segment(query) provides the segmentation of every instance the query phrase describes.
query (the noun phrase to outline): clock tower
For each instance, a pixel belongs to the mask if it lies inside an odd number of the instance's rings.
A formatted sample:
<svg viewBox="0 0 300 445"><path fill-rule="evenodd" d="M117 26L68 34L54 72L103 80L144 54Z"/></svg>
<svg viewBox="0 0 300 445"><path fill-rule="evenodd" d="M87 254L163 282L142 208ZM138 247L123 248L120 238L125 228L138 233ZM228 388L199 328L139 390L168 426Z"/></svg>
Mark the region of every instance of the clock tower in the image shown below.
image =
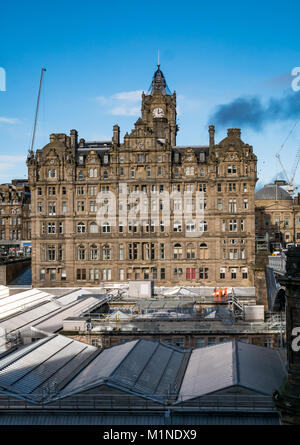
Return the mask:
<svg viewBox="0 0 300 445"><path fill-rule="evenodd" d="M176 136L178 128L176 121L176 91L172 94L167 85L164 75L160 69L160 65L158 65L158 69L155 71L150 88L147 93L142 95L142 118L143 120L159 139L163 139L172 146L176 146Z"/></svg>

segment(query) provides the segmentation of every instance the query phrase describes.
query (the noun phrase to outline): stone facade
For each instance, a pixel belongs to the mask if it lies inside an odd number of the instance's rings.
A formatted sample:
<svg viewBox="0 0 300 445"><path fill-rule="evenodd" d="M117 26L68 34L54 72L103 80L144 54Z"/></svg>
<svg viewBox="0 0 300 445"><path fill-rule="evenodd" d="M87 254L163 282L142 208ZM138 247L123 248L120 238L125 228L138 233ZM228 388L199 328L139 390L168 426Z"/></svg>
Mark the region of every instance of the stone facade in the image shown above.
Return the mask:
<svg viewBox="0 0 300 445"><path fill-rule="evenodd" d="M27 161L32 203L32 243L33 247L32 268L33 286L98 286L102 282L112 282L143 279L153 279L155 285L178 285L182 284L225 287L254 285L252 268L255 260L255 211L254 190L257 179L256 168L257 159L251 146L242 141L240 129L229 129L227 137L216 144L214 138L214 126L209 126L209 144L202 146L177 146L176 93L170 94L159 66L154 75L150 91L142 96L141 118L136 121L135 128L120 141L120 128L115 124L111 141L86 142L83 138L78 141L77 130L71 130L70 134L51 134L49 144L35 153L31 152ZM98 192L107 193L108 201L101 206L109 205L112 194L116 197L116 214L115 223L96 224L97 198ZM130 214L124 217L127 210L131 212L140 204L140 212L146 207L150 216L140 217L139 222ZM165 198L168 193L173 193L170 203L170 225L165 215L167 204ZM191 216L178 218L177 214L187 204ZM198 226L194 218L198 210L204 211L204 215ZM124 193L129 193L128 203L123 200ZM198 202L195 196L199 191L202 199ZM135 200L135 193L139 198L139 204Z"/></svg>
<svg viewBox="0 0 300 445"><path fill-rule="evenodd" d="M30 192L27 180L20 180L14 179L11 184L4 184L0 185L0 245L2 250L8 249L11 246L17 246L22 247L22 242L31 239L30 205Z"/></svg>
<svg viewBox="0 0 300 445"><path fill-rule="evenodd" d="M263 238L266 238L268 247L271 251L276 250L281 247L285 248L288 243L300 243L300 195L294 198L287 193L280 185L282 181L278 181L273 184L269 184L258 191L255 195L255 206L256 220L255 218L256 232L258 241Z"/></svg>

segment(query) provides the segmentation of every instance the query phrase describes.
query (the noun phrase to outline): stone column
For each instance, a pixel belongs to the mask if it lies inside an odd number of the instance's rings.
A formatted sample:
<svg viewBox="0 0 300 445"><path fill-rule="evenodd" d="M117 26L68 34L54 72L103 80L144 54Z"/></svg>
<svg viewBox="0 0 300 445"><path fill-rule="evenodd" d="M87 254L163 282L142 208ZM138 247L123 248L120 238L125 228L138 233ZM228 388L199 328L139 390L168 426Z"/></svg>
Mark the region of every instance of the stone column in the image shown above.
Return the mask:
<svg viewBox="0 0 300 445"><path fill-rule="evenodd" d="M278 279L279 283L286 288L286 342L288 366L288 376L279 389L274 392L273 396L276 407L281 412L281 424L295 424L300 425L300 247L295 247L288 250L287 255L286 270L286 274L282 277Z"/></svg>

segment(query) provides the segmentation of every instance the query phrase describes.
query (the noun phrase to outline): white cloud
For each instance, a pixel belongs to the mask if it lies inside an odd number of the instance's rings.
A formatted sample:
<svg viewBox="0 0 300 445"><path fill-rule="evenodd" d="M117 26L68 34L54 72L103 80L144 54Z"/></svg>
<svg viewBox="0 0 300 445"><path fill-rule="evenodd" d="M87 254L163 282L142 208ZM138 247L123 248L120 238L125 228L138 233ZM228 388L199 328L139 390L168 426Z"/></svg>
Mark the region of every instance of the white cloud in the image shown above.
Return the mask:
<svg viewBox="0 0 300 445"><path fill-rule="evenodd" d="M1 123L12 124L16 124L20 122L19 119L14 118L0 117L0 123L3 122Z"/></svg>
<svg viewBox="0 0 300 445"><path fill-rule="evenodd" d="M102 96L96 96L95 100L107 108L107 113L117 116L138 116L140 113L140 104L141 100L142 90L137 90L133 91L122 92L116 93L108 97Z"/></svg>
<svg viewBox="0 0 300 445"><path fill-rule="evenodd" d="M116 107L110 110L110 114L114 115L131 116L138 116L140 113L140 107L134 107L118 106L120 107Z"/></svg>
<svg viewBox="0 0 300 445"><path fill-rule="evenodd" d="M142 90L138 90L134 91L124 92L117 93L112 96L112 98L119 100L133 102L137 102L141 100Z"/></svg>

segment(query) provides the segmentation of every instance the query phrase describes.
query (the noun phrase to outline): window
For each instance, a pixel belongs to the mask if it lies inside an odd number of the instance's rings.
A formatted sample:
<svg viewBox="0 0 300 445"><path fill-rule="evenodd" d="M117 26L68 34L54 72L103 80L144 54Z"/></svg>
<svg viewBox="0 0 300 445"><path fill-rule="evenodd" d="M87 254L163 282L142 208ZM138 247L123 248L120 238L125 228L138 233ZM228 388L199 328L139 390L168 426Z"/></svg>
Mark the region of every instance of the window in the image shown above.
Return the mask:
<svg viewBox="0 0 300 445"><path fill-rule="evenodd" d="M133 166L131 169L131 178L135 178L135 170Z"/></svg>
<svg viewBox="0 0 300 445"><path fill-rule="evenodd" d="M51 216L55 216L56 214L56 202L48 202L48 214Z"/></svg>
<svg viewBox="0 0 300 445"><path fill-rule="evenodd" d="M104 170L103 174L103 178L106 179L108 179L108 171L106 170Z"/></svg>
<svg viewBox="0 0 300 445"><path fill-rule="evenodd" d="M245 224L244 219L241 219L241 223L240 221L241 227L241 231L244 232L245 228Z"/></svg>
<svg viewBox="0 0 300 445"><path fill-rule="evenodd" d="M195 230L195 226L193 221L188 221L186 224L186 232L194 232Z"/></svg>
<svg viewBox="0 0 300 445"><path fill-rule="evenodd" d="M107 244L102 247L102 259L105 260L110 260L111 258L111 249L109 245Z"/></svg>
<svg viewBox="0 0 300 445"><path fill-rule="evenodd" d="M160 276L161 280L165 280L165 268L161 268L160 272Z"/></svg>
<svg viewBox="0 0 300 445"><path fill-rule="evenodd" d="M98 260L98 249L96 245L91 245L90 248L90 252L89 259L92 260Z"/></svg>
<svg viewBox="0 0 300 445"><path fill-rule="evenodd" d="M42 188L40 187L38 187L37 191L37 195L40 196L42 195Z"/></svg>
<svg viewBox="0 0 300 445"><path fill-rule="evenodd" d="M90 212L96 212L97 210L97 205L95 201L90 201Z"/></svg>
<svg viewBox="0 0 300 445"><path fill-rule="evenodd" d="M273 338L271 337L266 337L264 340L264 346L269 348L273 348Z"/></svg>
<svg viewBox="0 0 300 445"><path fill-rule="evenodd" d="M77 233L85 233L86 231L86 227L84 223L82 222L81 222L77 224Z"/></svg>
<svg viewBox="0 0 300 445"><path fill-rule="evenodd" d="M55 261L56 257L56 250L54 245L49 245L48 248L48 261Z"/></svg>
<svg viewBox="0 0 300 445"><path fill-rule="evenodd" d="M208 225L206 221L203 221L199 223L199 230L202 234L202 232L207 232L208 230Z"/></svg>
<svg viewBox="0 0 300 445"><path fill-rule="evenodd" d="M248 268L242 268L242 277L243 279L247 279L248 277Z"/></svg>
<svg viewBox="0 0 300 445"><path fill-rule="evenodd" d="M56 232L56 223L54 222L48 222L48 234L55 234Z"/></svg>
<svg viewBox="0 0 300 445"><path fill-rule="evenodd" d="M237 172L237 168L236 165L229 165L227 168L228 175L229 174L233 174Z"/></svg>
<svg viewBox="0 0 300 445"><path fill-rule="evenodd" d="M244 209L248 209L248 199L244 199L243 201L244 205Z"/></svg>
<svg viewBox="0 0 300 445"><path fill-rule="evenodd" d="M86 280L86 269L77 269L76 276L77 276L77 280Z"/></svg>
<svg viewBox="0 0 300 445"><path fill-rule="evenodd" d="M77 195L83 195L84 193L84 187L82 186L78 186L77 189Z"/></svg>
<svg viewBox="0 0 300 445"><path fill-rule="evenodd" d="M206 344L205 339L206 338L196 338L196 347L199 348L205 347Z"/></svg>
<svg viewBox="0 0 300 445"><path fill-rule="evenodd" d="M237 230L237 220L235 219L230 219L229 224L229 231L232 232L236 232Z"/></svg>
<svg viewBox="0 0 300 445"><path fill-rule="evenodd" d="M218 210L222 210L222 200L220 197L217 201L217 208Z"/></svg>
<svg viewBox="0 0 300 445"><path fill-rule="evenodd" d="M236 213L237 210L236 199L230 199L229 202L229 213Z"/></svg>
<svg viewBox="0 0 300 445"><path fill-rule="evenodd" d="M124 260L124 248L123 244L120 244L119 247L119 260Z"/></svg>
<svg viewBox="0 0 300 445"><path fill-rule="evenodd" d="M247 183L244 183L243 186L243 192L247 192L248 191L248 187Z"/></svg>
<svg viewBox="0 0 300 445"><path fill-rule="evenodd" d="M220 268L220 279L225 279L226 277L226 272L225 268Z"/></svg>
<svg viewBox="0 0 300 445"><path fill-rule="evenodd" d="M200 170L200 177L204 177L205 175L205 171L202 167Z"/></svg>
<svg viewBox="0 0 300 445"><path fill-rule="evenodd" d="M181 279L183 275L183 269L181 268L174 268L173 273L174 277L177 278Z"/></svg>
<svg viewBox="0 0 300 445"><path fill-rule="evenodd" d="M208 270L209 272L208 268L202 268L204 267L200 268L199 269L199 278L200 280L207 279L208 279Z"/></svg>
<svg viewBox="0 0 300 445"><path fill-rule="evenodd" d="M206 243L201 243L200 246L200 259L208 259L208 248Z"/></svg>
<svg viewBox="0 0 300 445"><path fill-rule="evenodd" d="M162 167L158 167L158 176L162 176Z"/></svg>
<svg viewBox="0 0 300 445"><path fill-rule="evenodd" d="M83 201L77 201L77 211L79 212L81 212L85 211L85 202Z"/></svg>
<svg viewBox="0 0 300 445"><path fill-rule="evenodd" d="M37 206L38 212L39 213L41 213L43 210L43 203L42 202L38 202Z"/></svg>
<svg viewBox="0 0 300 445"><path fill-rule="evenodd" d="M222 185L223 184L219 183L217 185L217 191L220 192L222 191Z"/></svg>
<svg viewBox="0 0 300 445"><path fill-rule="evenodd" d="M110 226L108 222L104 222L106 223L103 223L102 228L102 232L105 233L110 233Z"/></svg>
<svg viewBox="0 0 300 445"><path fill-rule="evenodd" d="M40 281L44 281L45 279L45 269L40 269Z"/></svg>
<svg viewBox="0 0 300 445"><path fill-rule="evenodd" d="M231 279L236 279L236 272L237 274L236 268L232 268L231 271Z"/></svg>
<svg viewBox="0 0 300 445"><path fill-rule="evenodd" d="M62 211L63 213L67 212L67 203L68 202L64 201L62 203Z"/></svg>
<svg viewBox="0 0 300 445"><path fill-rule="evenodd" d="M208 337L208 345L213 345L217 344L217 342L216 337Z"/></svg>
<svg viewBox="0 0 300 445"><path fill-rule="evenodd" d="M186 249L186 258L189 259L194 259L196 255L195 250L194 244L192 243L188 243Z"/></svg>
<svg viewBox="0 0 300 445"><path fill-rule="evenodd" d="M125 279L125 273L124 269L119 269L119 280L122 281Z"/></svg>
<svg viewBox="0 0 300 445"><path fill-rule="evenodd" d="M226 221L224 220L222 220L222 232L225 232L226 230Z"/></svg>
<svg viewBox="0 0 300 445"><path fill-rule="evenodd" d="M85 260L86 258L86 251L84 246L82 245L80 245L77 250L77 259L80 260Z"/></svg>
<svg viewBox="0 0 300 445"><path fill-rule="evenodd" d="M48 189L48 193L51 197L52 196L56 195L56 188L54 187L49 187Z"/></svg>
<svg viewBox="0 0 300 445"><path fill-rule="evenodd" d="M207 184L205 183L200 183L199 186L199 190L200 192L204 192L204 194L207 190Z"/></svg>
<svg viewBox="0 0 300 445"><path fill-rule="evenodd" d="M229 188L229 192L236 192L236 183L230 183L228 184Z"/></svg>
<svg viewBox="0 0 300 445"><path fill-rule="evenodd" d="M62 195L66 195L66 188L64 185L62 188Z"/></svg>
<svg viewBox="0 0 300 445"><path fill-rule="evenodd" d="M51 178L56 178L56 171L55 169L51 169L49 170L48 171L48 177Z"/></svg>
<svg viewBox="0 0 300 445"><path fill-rule="evenodd" d="M196 279L196 269L194 268L187 268L186 271L186 280L192 280Z"/></svg>
<svg viewBox="0 0 300 445"><path fill-rule="evenodd" d="M161 243L160 246L160 259L165 259L165 247L163 243Z"/></svg>
<svg viewBox="0 0 300 445"><path fill-rule="evenodd" d="M56 279L56 269L51 268L50 271L50 281L55 281Z"/></svg>

